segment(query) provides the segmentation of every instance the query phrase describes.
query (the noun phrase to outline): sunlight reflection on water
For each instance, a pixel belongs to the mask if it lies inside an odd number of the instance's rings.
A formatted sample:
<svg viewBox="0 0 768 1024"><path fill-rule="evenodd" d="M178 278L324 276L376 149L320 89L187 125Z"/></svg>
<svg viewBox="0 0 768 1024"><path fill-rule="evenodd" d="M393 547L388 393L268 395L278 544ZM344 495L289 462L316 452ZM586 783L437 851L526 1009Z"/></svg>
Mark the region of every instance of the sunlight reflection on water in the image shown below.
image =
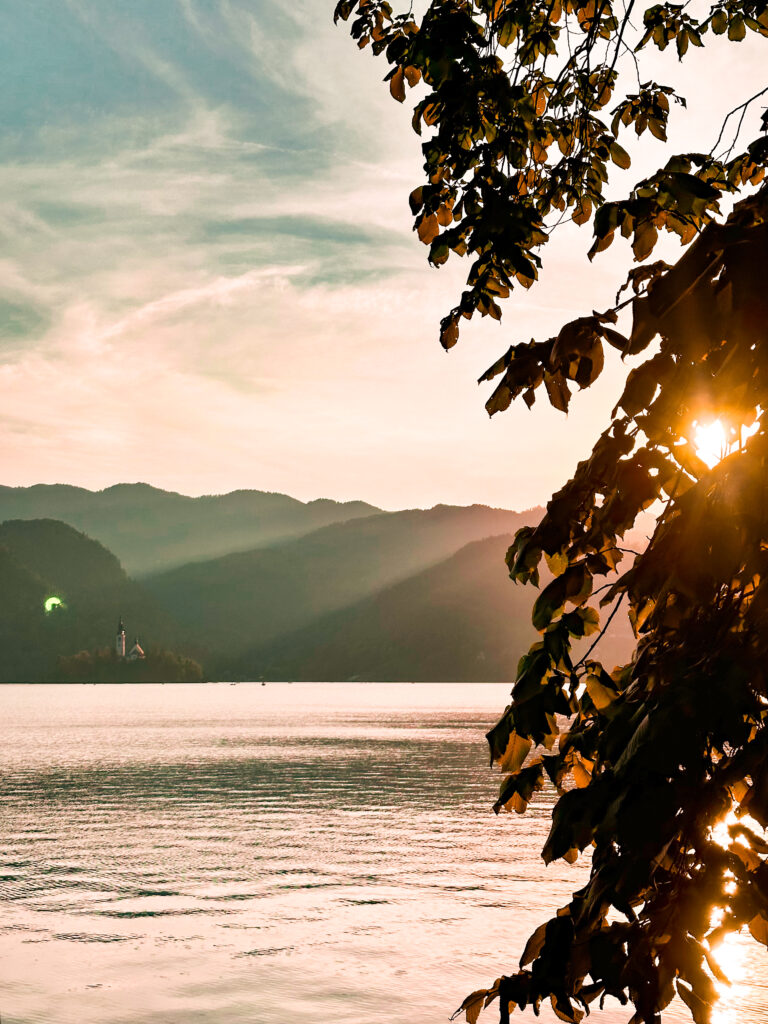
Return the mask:
<svg viewBox="0 0 768 1024"><path fill-rule="evenodd" d="M282 1024L291 1019L367 1024L444 1021L468 992L511 970L530 931L584 880L586 864L544 866L538 856L549 826L551 797L544 793L524 819L491 814L498 779L488 770L483 734L506 703L508 686L342 684L3 688L1 794L4 826L0 858L2 1013L3 1024L169 1024L183 1020L195 1024ZM741 936L734 940L742 977L726 995L713 1024L766 1019L762 950ZM615 1005L591 1019L616 1024L631 1015ZM664 1021L688 1019L672 1006Z"/></svg>

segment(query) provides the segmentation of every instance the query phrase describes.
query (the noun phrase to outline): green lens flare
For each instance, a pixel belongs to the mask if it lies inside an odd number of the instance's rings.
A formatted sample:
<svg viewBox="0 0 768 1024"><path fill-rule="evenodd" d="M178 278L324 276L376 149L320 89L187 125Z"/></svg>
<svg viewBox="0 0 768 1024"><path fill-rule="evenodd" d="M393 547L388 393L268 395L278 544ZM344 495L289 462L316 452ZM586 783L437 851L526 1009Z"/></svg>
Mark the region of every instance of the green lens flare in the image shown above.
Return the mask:
<svg viewBox="0 0 768 1024"><path fill-rule="evenodd" d="M64 607L62 600L56 596L51 596L45 600L44 605L45 612L48 613L52 612L55 608Z"/></svg>

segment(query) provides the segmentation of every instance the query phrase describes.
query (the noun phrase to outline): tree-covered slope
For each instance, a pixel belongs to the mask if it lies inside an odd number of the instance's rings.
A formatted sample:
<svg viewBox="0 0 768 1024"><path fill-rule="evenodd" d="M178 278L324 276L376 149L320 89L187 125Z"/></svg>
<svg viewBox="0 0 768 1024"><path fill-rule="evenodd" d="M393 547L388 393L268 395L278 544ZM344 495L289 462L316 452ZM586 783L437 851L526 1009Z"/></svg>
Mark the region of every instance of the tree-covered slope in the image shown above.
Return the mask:
<svg viewBox="0 0 768 1024"><path fill-rule="evenodd" d="M131 576L155 572L193 560L209 558L308 533L329 524L378 513L378 509L361 501L339 502L323 499L306 503L282 494L249 490L194 498L142 484L120 484L97 492L66 485L37 485L25 488L0 487L0 519L33 519L48 518L62 521L96 539L116 554Z"/></svg>
<svg viewBox="0 0 768 1024"><path fill-rule="evenodd" d="M103 588L123 587L127 581L127 576L118 558L100 543L60 521L45 518L34 520L11 520L0 523L0 544L31 572L48 581L53 588L75 595L81 595Z"/></svg>
<svg viewBox="0 0 768 1024"><path fill-rule="evenodd" d="M270 642L305 625L320 616L349 605L447 558L469 542L502 533L511 533L524 524L537 521L540 509L521 513L478 506L466 508L439 506L432 509L390 513L330 526L294 541L186 566L144 580L147 589L188 631L188 636L207 646L212 666Z"/></svg>
<svg viewBox="0 0 768 1024"><path fill-rule="evenodd" d="M280 680L449 681L504 681L513 679L520 656L537 637L530 618L531 590L511 584L503 557L513 538L504 534L468 544L445 561L341 610L322 616L303 628L250 652L222 667L224 673L239 678ZM600 645L604 658L620 661L633 645L629 624L619 620Z"/></svg>
<svg viewBox="0 0 768 1024"><path fill-rule="evenodd" d="M128 578L116 557L99 543L61 522L42 520L0 522L0 681L44 681L54 678L57 658L84 650L113 645L118 620L121 614L132 637L135 633L147 644L164 646L179 637L170 618L142 587ZM62 603L46 612L45 601L57 597Z"/></svg>
<svg viewBox="0 0 768 1024"><path fill-rule="evenodd" d="M480 507L439 509L393 514L324 529L308 537L263 550L192 565L138 584L129 579L116 557L101 545L63 523L49 520L11 521L0 524L0 681L56 679L58 657L69 658L70 670L61 678L86 678L96 653L111 649L118 617L123 616L130 640L137 634L148 651L169 649L202 662L207 678L426 680L510 680L520 655L535 634L530 623L530 591L510 583L503 559L514 529L539 513L512 513ZM509 532L466 544L466 538L490 533L500 523ZM46 612L45 601L56 596L62 605ZM92 652L87 665L72 657L82 651ZM609 639L621 653L631 643ZM620 661L620 652L604 655Z"/></svg>

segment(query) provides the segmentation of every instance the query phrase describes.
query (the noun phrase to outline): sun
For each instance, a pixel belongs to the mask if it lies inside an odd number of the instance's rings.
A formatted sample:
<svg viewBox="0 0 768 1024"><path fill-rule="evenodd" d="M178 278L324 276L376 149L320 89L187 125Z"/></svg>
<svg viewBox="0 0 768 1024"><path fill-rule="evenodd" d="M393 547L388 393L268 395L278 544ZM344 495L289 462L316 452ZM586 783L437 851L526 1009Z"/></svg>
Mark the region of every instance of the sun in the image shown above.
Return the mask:
<svg viewBox="0 0 768 1024"><path fill-rule="evenodd" d="M727 429L719 418L709 422L694 421L693 426L695 427L694 444L698 457L711 469L724 458L737 448L741 447L747 439L757 432L760 426L760 411L758 407L758 418L750 425Z"/></svg>
<svg viewBox="0 0 768 1024"><path fill-rule="evenodd" d="M49 614L55 610L64 607L63 601L57 596L49 596L44 602L44 608L46 613Z"/></svg>
<svg viewBox="0 0 768 1024"><path fill-rule="evenodd" d="M696 424L696 430L694 438L694 443L698 457L710 468L714 467L728 452L728 443L725 430L720 420L718 419L708 424Z"/></svg>

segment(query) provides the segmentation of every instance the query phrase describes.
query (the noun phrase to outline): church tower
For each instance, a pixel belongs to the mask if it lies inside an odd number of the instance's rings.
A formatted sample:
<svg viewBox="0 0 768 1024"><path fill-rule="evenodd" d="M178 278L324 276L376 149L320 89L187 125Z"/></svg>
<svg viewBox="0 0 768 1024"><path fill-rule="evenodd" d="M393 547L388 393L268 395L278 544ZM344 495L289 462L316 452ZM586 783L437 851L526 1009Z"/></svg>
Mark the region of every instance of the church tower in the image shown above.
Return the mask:
<svg viewBox="0 0 768 1024"><path fill-rule="evenodd" d="M126 636L125 629L121 616L120 618L116 638L116 653L118 658L124 659L126 655Z"/></svg>

